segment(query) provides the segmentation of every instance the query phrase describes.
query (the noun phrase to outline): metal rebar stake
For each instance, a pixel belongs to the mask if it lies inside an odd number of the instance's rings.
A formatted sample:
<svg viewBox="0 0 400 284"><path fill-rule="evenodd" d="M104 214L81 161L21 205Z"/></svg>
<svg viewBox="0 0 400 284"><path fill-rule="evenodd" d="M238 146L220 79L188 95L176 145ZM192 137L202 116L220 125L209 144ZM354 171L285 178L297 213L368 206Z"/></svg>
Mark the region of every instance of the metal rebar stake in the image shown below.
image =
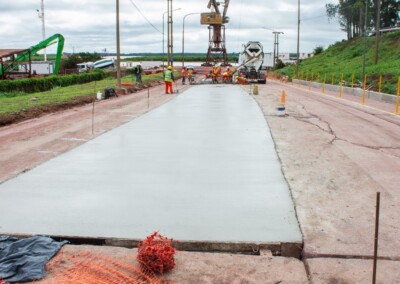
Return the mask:
<svg viewBox="0 0 400 284"><path fill-rule="evenodd" d="M378 246L379 228L379 224L380 204L380 192L377 192L376 201L376 210L375 229L375 235L374 250L373 269L373 276L372 283L374 284L376 283L376 279L377 261Z"/></svg>

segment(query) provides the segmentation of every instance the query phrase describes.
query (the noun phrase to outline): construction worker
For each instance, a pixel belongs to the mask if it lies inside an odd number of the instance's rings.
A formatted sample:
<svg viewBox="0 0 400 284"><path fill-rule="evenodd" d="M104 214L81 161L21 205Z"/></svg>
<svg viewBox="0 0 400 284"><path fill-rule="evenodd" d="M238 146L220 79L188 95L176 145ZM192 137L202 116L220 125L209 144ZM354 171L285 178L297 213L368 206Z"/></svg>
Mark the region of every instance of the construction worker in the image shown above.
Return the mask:
<svg viewBox="0 0 400 284"><path fill-rule="evenodd" d="M140 64L139 64L133 68L133 74L135 75L136 81L136 85L138 85L142 84L142 74L143 70Z"/></svg>
<svg viewBox="0 0 400 284"><path fill-rule="evenodd" d="M235 82L236 84L247 85L248 83L247 79L243 77L236 76L236 80Z"/></svg>
<svg viewBox="0 0 400 284"><path fill-rule="evenodd" d="M223 73L222 77L222 81L225 83L230 82L231 80L231 71L229 67L228 67L224 73Z"/></svg>
<svg viewBox="0 0 400 284"><path fill-rule="evenodd" d="M217 73L217 67L218 66L214 65L211 71L212 84L213 83L217 83L217 77L216 79Z"/></svg>
<svg viewBox="0 0 400 284"><path fill-rule="evenodd" d="M181 73L182 81L182 85L185 85L186 75L186 68L184 67L182 67Z"/></svg>
<svg viewBox="0 0 400 284"><path fill-rule="evenodd" d="M191 84L193 79L192 77L193 75L193 69L188 69L188 72L187 72L189 84Z"/></svg>
<svg viewBox="0 0 400 284"><path fill-rule="evenodd" d="M173 73L173 69L172 66L168 66L167 69L164 74L165 88L165 94L173 94L173 90L172 83L175 81Z"/></svg>

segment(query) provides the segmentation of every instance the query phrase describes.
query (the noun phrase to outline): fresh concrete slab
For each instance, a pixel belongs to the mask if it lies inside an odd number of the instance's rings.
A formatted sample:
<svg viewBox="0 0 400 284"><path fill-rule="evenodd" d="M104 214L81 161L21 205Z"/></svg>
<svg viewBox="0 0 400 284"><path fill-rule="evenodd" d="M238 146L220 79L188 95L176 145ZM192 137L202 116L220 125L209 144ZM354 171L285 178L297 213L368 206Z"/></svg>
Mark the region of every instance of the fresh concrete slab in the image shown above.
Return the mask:
<svg viewBox="0 0 400 284"><path fill-rule="evenodd" d="M193 88L161 107L82 145L0 185L0 233L61 235L68 236L128 238L141 239L155 230L177 240L260 242L301 242L302 238L287 184L282 174L280 165L268 127L258 105L241 88L234 86L199 86Z"/></svg>

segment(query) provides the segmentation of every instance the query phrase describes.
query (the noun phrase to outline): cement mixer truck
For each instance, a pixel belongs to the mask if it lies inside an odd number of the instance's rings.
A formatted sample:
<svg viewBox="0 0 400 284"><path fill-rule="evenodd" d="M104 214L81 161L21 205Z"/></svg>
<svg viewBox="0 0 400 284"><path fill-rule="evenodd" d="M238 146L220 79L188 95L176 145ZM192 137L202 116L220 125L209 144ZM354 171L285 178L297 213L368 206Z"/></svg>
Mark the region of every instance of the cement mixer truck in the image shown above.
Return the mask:
<svg viewBox="0 0 400 284"><path fill-rule="evenodd" d="M249 83L257 83L266 84L266 73L267 75L266 69L264 69L262 65L264 60L263 45L259 42L251 41L243 45L243 50L239 56L239 65L237 69L238 74L236 75L244 77L248 80Z"/></svg>

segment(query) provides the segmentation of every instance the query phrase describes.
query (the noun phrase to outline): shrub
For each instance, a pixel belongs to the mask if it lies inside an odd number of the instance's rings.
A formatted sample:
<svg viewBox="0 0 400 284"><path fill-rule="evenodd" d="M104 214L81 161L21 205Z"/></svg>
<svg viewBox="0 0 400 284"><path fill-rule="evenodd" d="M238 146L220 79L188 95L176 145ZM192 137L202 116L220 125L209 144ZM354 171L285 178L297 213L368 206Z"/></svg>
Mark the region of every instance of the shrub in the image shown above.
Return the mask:
<svg viewBox="0 0 400 284"><path fill-rule="evenodd" d="M317 55L323 52L324 49L323 46L318 46L314 48L314 55Z"/></svg>
<svg viewBox="0 0 400 284"><path fill-rule="evenodd" d="M30 78L17 80L7 81L0 81L0 93L12 93L19 92L30 93L47 91L52 89L55 87L62 87L69 86L77 84L89 83L89 82L102 80L108 76L108 74L104 72L99 70L91 73L75 74L63 76L53 76L38 78Z"/></svg>

